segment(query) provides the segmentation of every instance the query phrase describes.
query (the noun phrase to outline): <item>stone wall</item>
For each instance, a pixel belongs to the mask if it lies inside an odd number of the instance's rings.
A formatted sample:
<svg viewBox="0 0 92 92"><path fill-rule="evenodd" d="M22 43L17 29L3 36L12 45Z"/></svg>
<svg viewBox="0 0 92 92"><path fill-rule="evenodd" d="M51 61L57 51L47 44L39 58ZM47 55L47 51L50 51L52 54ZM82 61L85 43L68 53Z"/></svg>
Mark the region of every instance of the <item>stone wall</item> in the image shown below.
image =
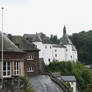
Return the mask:
<svg viewBox="0 0 92 92"><path fill-rule="evenodd" d="M29 51L31 52L27 51L26 50L27 55L26 53L26 60L24 66L25 64L25 70L30 77L31 74L32 75L39 74L39 55L38 51ZM28 67L30 67L30 66L34 67L34 72L27 72L28 71ZM34 57L34 59L32 60L28 60L27 57L31 55L35 56Z"/></svg>

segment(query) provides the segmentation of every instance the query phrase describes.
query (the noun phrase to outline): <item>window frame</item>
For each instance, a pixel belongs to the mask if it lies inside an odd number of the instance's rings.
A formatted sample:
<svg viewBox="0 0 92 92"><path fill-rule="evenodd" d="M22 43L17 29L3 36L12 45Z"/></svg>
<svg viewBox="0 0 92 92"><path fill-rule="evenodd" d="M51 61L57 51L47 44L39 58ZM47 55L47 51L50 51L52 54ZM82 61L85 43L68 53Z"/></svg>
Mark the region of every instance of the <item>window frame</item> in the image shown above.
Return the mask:
<svg viewBox="0 0 92 92"><path fill-rule="evenodd" d="M9 61L4 61L2 65L3 69L3 75L1 76L6 77L11 77L11 62ZM8 63L10 63L9 66L9 70L8 67ZM4 62L5 64L5 71L4 68ZM4 71L6 74L4 76ZM10 74L8 74L9 71Z"/></svg>
<svg viewBox="0 0 92 92"><path fill-rule="evenodd" d="M34 72L34 68L35 67L31 66L27 68L27 72Z"/></svg>
<svg viewBox="0 0 92 92"><path fill-rule="evenodd" d="M14 61L14 70L13 74L14 76L18 76L19 74L19 61Z"/></svg>
<svg viewBox="0 0 92 92"><path fill-rule="evenodd" d="M33 55L29 55L27 59L28 60L34 60L34 56Z"/></svg>

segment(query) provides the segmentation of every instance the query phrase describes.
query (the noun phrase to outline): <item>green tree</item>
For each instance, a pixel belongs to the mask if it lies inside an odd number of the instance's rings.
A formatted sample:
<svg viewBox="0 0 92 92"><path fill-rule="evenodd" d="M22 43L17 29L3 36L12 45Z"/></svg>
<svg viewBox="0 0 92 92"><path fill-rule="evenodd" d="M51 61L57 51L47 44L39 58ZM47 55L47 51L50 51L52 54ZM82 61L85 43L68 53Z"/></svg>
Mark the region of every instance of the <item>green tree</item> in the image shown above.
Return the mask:
<svg viewBox="0 0 92 92"><path fill-rule="evenodd" d="M92 84L92 72L82 64L79 62L78 62L75 64L71 62L54 62L50 63L47 67L48 71L55 72L61 72L61 75L75 75L77 83L77 86L80 92L84 92L87 88L88 83L89 84Z"/></svg>

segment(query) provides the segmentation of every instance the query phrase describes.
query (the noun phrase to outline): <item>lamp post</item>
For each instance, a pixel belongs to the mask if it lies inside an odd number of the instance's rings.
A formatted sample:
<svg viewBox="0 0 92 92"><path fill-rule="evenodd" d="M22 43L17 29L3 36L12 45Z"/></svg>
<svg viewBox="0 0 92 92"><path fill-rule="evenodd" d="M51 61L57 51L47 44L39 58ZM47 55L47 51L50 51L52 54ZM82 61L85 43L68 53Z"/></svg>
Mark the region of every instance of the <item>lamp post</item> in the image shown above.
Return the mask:
<svg viewBox="0 0 92 92"><path fill-rule="evenodd" d="M4 7L1 7L2 11L2 89L3 87L3 13Z"/></svg>

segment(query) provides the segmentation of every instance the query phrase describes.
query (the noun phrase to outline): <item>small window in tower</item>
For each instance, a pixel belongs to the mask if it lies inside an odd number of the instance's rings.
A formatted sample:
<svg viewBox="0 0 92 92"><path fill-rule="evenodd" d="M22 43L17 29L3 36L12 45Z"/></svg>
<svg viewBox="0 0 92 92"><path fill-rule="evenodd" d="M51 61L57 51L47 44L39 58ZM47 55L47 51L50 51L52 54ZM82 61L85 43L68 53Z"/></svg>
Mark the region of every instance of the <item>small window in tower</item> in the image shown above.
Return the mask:
<svg viewBox="0 0 92 92"><path fill-rule="evenodd" d="M50 47L51 49L51 46Z"/></svg>

